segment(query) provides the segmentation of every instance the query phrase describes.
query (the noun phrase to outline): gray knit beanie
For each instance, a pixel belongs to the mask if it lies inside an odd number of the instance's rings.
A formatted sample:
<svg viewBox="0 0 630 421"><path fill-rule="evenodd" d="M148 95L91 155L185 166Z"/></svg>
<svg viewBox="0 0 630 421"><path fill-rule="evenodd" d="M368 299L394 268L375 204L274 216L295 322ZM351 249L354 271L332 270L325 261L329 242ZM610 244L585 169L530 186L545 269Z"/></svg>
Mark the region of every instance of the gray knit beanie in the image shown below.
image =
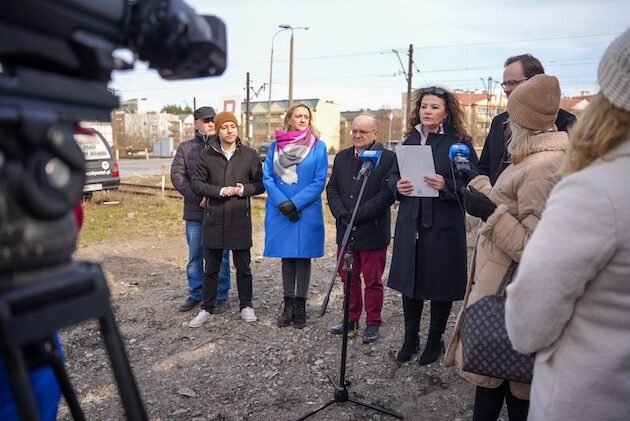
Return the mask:
<svg viewBox="0 0 630 421"><path fill-rule="evenodd" d="M614 105L619 108L630 111L630 27L611 43L605 52L599 64L598 71L598 80L602 94Z"/></svg>

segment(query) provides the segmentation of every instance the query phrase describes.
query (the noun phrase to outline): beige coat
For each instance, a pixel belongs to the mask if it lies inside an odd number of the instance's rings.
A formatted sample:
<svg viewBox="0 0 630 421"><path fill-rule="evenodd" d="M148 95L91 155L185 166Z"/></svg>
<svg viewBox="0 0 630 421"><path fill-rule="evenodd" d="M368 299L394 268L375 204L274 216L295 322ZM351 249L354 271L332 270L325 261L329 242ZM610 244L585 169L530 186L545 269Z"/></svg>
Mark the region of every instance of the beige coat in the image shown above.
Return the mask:
<svg viewBox="0 0 630 421"><path fill-rule="evenodd" d="M468 283L469 292L464 299L462 310L487 295L495 294L511 260L520 261L521 255L543 212L547 198L559 178L559 172L568 140L565 132L547 132L529 138L529 154L520 162L507 167L492 188L487 176L476 177L470 184L483 192L498 206L496 210L480 228ZM497 388L504 380L462 371L462 346L460 338L461 311L455 327L455 332L446 352L445 366L456 365L462 377L476 385L488 388ZM529 385L511 382L511 391L519 399L529 399Z"/></svg>
<svg viewBox="0 0 630 421"><path fill-rule="evenodd" d="M523 255L518 276L508 288L506 311L507 329L515 349L525 353L537 352L533 378L529 420L589 420L630 420L630 138L602 159L597 160L586 168L563 179L552 192L542 218Z"/></svg>

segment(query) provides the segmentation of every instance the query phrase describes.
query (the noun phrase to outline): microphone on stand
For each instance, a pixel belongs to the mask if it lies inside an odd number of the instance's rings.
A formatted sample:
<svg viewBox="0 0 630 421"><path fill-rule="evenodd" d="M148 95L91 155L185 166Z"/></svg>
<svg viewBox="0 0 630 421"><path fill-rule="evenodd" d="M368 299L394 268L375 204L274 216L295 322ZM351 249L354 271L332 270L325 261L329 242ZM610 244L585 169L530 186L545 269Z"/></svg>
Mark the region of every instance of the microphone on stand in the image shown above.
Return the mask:
<svg viewBox="0 0 630 421"><path fill-rule="evenodd" d="M466 145L462 143L454 143L449 150L449 158L454 166L456 177L464 181L470 181L475 175L469 159L470 153L470 148Z"/></svg>
<svg viewBox="0 0 630 421"><path fill-rule="evenodd" d="M359 159L362 161L362 165L357 176L357 180L360 180L369 171L377 166L380 160L381 155L384 148L382 144L378 143L374 143L371 149L367 149L362 151L359 155Z"/></svg>

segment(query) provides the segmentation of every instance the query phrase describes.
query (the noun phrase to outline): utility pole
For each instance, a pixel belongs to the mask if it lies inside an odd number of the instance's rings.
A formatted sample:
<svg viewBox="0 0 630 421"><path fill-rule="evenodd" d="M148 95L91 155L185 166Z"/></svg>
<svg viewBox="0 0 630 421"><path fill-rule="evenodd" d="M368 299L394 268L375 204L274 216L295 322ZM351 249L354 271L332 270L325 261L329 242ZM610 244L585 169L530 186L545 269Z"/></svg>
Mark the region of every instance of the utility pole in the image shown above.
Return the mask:
<svg viewBox="0 0 630 421"><path fill-rule="evenodd" d="M246 97L245 128L245 136L247 140L248 147L251 143L250 130L250 108L249 110L250 102L250 74L251 73L247 72L246 77Z"/></svg>
<svg viewBox="0 0 630 421"><path fill-rule="evenodd" d="M484 85L484 89L486 92L486 97L487 101L486 108L485 129L486 133L488 131L490 120L490 108L491 104L492 94L494 90L494 84L498 84L498 82L494 81L490 75L487 80L487 86L485 79L481 78L481 80Z"/></svg>
<svg viewBox="0 0 630 421"><path fill-rule="evenodd" d="M488 131L488 127L490 119L490 108L492 96L493 86L492 82L493 80L491 76L489 76L488 79L488 88L487 97L486 118L486 122L485 126L486 128L486 132Z"/></svg>
<svg viewBox="0 0 630 421"><path fill-rule="evenodd" d="M406 121L411 111L411 107L412 85L412 77L413 55L413 45L410 43L409 48L408 56L409 56L407 79L407 91L406 112L405 121Z"/></svg>
<svg viewBox="0 0 630 421"><path fill-rule="evenodd" d="M193 112L197 109L196 102L196 97L193 97Z"/></svg>

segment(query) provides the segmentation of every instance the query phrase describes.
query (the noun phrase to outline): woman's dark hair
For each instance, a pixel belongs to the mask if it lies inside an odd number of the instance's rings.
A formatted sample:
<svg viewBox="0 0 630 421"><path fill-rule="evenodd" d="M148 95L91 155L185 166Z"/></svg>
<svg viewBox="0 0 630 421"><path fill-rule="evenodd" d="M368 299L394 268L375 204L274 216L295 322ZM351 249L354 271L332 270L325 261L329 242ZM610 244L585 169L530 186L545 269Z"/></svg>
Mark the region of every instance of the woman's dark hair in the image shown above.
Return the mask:
<svg viewBox="0 0 630 421"><path fill-rule="evenodd" d="M458 139L462 140L468 136L464 124L463 115L459 101L454 94L442 88L433 86L434 87L423 88L416 91L416 98L412 112L408 116L408 122L405 137L409 137L415 130L415 126L420 123L419 111L423 97L427 95L433 95L443 99L445 103L447 116L443 124L445 132L449 132Z"/></svg>
<svg viewBox="0 0 630 421"><path fill-rule="evenodd" d="M504 65L506 67L515 62L520 62L522 66L523 70L523 75L528 79L538 74L545 74L544 68L540 61L536 58L530 54L521 54L523 55L512 56L507 59Z"/></svg>

